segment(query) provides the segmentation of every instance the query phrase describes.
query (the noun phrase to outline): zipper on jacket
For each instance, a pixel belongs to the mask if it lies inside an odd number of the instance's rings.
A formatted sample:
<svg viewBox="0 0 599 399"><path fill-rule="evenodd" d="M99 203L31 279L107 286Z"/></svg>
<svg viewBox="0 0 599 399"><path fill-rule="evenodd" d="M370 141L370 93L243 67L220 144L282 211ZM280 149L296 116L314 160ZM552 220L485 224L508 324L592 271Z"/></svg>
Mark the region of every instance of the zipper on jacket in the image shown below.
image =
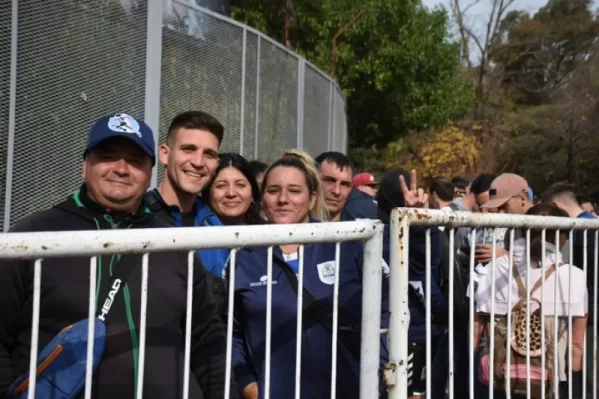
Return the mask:
<svg viewBox="0 0 599 399"><path fill-rule="evenodd" d="M111 229L118 229L118 223L115 223L114 220L111 215L107 214L104 214L103 217L106 222L108 222L111 227Z"/></svg>
<svg viewBox="0 0 599 399"><path fill-rule="evenodd" d="M134 398L137 394L138 384L138 371L139 367L138 362L138 351L139 349L137 335L135 330L135 326L132 314L130 294L127 281L125 284L123 291L128 328L132 342L132 349L134 372ZM96 295L96 310L102 276L102 257L98 256L98 269ZM103 214L103 219L110 225L111 229L119 229L119 223L115 223L114 218L109 214ZM72 198L78 208L86 208L80 198L80 191L78 190L73 193ZM114 261L118 263L121 259L121 254L116 254L111 256L109 268L109 274L112 278ZM93 219L96 226L97 230L102 230L99 221L94 217ZM151 210L146 206L144 209L144 213L151 213ZM126 229L132 228L133 224L134 223L130 223Z"/></svg>

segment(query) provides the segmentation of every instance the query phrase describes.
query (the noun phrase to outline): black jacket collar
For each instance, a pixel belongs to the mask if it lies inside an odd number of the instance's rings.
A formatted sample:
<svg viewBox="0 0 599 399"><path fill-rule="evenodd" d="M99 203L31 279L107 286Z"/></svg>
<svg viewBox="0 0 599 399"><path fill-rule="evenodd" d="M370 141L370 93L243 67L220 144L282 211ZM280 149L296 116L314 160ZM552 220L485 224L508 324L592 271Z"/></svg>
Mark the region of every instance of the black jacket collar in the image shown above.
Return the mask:
<svg viewBox="0 0 599 399"><path fill-rule="evenodd" d="M131 227L145 224L149 222L153 217L144 201L135 213L118 211L112 211L103 207L88 196L86 184L82 184L82 186L76 191L68 199L57 206L64 211L74 214L87 220L92 221L96 224L108 224L113 228L124 226Z"/></svg>

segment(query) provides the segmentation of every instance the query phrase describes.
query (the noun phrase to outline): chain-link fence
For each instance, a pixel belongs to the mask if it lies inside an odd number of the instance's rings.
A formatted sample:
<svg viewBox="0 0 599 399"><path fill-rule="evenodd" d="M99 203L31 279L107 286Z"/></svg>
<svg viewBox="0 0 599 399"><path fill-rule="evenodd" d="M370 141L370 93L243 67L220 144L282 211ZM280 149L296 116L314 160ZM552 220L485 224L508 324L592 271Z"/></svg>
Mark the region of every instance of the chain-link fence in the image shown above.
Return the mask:
<svg viewBox="0 0 599 399"><path fill-rule="evenodd" d="M115 112L125 112L145 120L154 130L158 140L164 140L169 122L176 113L191 109L207 111L221 121L226 129L221 149L240 153L249 159L272 161L286 148L300 147L315 155L328 149L345 152L347 143L344 97L335 82L304 59L254 29L210 11L182 1L92 0L13 0L0 2L0 166L0 213L0 227L4 230L29 213L48 207L64 198L80 184L82 152L90 124L98 117ZM158 170L155 182L161 178L162 171Z"/></svg>

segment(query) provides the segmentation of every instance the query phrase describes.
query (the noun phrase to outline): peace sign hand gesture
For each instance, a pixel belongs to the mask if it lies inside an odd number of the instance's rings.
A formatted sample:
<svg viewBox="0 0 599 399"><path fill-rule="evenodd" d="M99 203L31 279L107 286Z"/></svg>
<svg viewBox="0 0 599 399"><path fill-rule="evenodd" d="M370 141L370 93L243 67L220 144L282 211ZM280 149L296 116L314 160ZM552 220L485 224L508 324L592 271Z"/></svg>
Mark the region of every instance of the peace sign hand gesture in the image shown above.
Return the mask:
<svg viewBox="0 0 599 399"><path fill-rule="evenodd" d="M405 179L402 174L399 177L400 182L400 186L404 199L405 207L420 208L428 208L429 205L428 200L428 195L422 188L418 188L417 181L417 174L415 170L412 170L410 180L410 188L408 189Z"/></svg>

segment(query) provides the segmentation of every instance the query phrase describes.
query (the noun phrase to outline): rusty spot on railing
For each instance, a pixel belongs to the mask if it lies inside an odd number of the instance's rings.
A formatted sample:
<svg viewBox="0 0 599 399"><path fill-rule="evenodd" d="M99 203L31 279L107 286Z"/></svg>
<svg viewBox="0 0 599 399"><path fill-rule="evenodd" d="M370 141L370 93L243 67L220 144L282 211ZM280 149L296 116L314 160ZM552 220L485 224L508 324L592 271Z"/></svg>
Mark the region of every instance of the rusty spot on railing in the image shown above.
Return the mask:
<svg viewBox="0 0 599 399"><path fill-rule="evenodd" d="M431 219L431 216L424 210L416 209L413 211L417 219L422 220L427 220Z"/></svg>
<svg viewBox="0 0 599 399"><path fill-rule="evenodd" d="M396 376L397 364L393 363L386 363L384 366L384 370L383 374L384 384L388 387L394 387L396 384Z"/></svg>

